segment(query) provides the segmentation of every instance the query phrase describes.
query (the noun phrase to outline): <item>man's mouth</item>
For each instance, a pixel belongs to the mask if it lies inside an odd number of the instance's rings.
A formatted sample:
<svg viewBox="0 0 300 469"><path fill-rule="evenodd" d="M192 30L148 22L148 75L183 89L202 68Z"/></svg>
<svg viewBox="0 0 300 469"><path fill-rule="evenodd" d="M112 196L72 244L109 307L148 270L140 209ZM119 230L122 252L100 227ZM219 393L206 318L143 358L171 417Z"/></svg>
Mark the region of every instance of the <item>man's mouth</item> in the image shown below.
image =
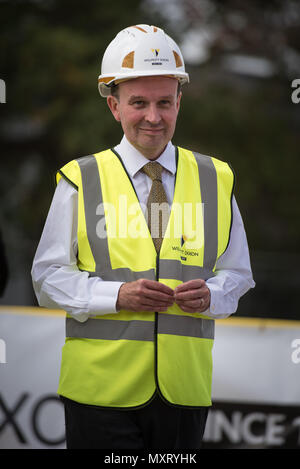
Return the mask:
<svg viewBox="0 0 300 469"><path fill-rule="evenodd" d="M140 130L146 132L153 133L153 134L162 132L165 129L161 128L140 128Z"/></svg>

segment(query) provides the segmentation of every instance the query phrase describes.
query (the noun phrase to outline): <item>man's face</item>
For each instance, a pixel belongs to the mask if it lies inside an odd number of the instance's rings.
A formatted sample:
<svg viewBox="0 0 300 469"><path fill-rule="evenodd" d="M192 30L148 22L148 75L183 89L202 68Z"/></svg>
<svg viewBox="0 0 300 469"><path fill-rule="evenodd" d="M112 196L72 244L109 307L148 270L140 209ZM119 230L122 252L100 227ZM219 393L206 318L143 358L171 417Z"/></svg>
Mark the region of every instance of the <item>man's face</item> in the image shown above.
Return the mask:
<svg viewBox="0 0 300 469"><path fill-rule="evenodd" d="M175 130L176 122L180 104L181 92L177 97L178 81L173 78L158 76L160 77L143 77L127 81L119 84L119 99L113 96L107 97L107 102L116 120L121 123L124 133L131 144L147 158L154 161L164 150L167 144L172 138Z"/></svg>

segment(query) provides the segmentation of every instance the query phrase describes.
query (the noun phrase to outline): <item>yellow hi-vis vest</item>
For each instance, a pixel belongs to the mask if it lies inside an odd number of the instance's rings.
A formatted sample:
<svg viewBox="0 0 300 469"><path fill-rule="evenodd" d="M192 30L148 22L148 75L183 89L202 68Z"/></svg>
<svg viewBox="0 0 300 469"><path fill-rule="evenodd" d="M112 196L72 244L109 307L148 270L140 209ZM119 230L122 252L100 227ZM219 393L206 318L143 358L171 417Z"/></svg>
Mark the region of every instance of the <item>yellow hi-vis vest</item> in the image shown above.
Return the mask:
<svg viewBox="0 0 300 469"><path fill-rule="evenodd" d="M142 278L157 280L173 289L182 282L198 278L207 279L213 276L217 260L227 248L230 236L232 213L231 202L234 183L233 173L227 163L177 147L177 168L173 202L166 231L159 255L157 255L140 203L120 157L114 150L108 150L69 162L57 173L57 182L63 177L78 189L78 268L92 276L98 276L107 281L132 281ZM202 314L187 314L175 304L164 313L122 310L115 314L91 316L84 322L80 322L67 315L66 322L66 339L62 352L62 360L58 394L78 402L96 406L119 408L133 408L146 405L158 393L168 403L179 406L195 407L211 405L212 353L214 334L214 321Z"/></svg>

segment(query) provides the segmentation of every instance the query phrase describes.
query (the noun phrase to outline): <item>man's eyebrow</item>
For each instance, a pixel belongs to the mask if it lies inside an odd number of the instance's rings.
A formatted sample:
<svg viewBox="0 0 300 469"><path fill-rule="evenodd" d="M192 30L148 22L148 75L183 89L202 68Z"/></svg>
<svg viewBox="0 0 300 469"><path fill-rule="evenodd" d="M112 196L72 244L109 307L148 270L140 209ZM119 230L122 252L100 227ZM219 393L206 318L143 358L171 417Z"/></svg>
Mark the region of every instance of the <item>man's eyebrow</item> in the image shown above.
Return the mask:
<svg viewBox="0 0 300 469"><path fill-rule="evenodd" d="M129 97L129 102L132 102L136 100L143 100L146 98L142 96L135 96L133 95Z"/></svg>

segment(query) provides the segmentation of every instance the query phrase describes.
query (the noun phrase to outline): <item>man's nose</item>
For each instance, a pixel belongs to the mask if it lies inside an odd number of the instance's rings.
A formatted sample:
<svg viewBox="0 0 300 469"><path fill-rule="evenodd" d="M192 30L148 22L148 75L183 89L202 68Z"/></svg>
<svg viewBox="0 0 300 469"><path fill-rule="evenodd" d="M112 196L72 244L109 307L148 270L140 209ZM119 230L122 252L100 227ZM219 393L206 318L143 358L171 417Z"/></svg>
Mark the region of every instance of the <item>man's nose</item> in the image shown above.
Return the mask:
<svg viewBox="0 0 300 469"><path fill-rule="evenodd" d="M147 121L152 124L157 124L161 121L161 117L158 109L156 105L155 104L152 104L147 108L147 112L145 117L146 121Z"/></svg>

